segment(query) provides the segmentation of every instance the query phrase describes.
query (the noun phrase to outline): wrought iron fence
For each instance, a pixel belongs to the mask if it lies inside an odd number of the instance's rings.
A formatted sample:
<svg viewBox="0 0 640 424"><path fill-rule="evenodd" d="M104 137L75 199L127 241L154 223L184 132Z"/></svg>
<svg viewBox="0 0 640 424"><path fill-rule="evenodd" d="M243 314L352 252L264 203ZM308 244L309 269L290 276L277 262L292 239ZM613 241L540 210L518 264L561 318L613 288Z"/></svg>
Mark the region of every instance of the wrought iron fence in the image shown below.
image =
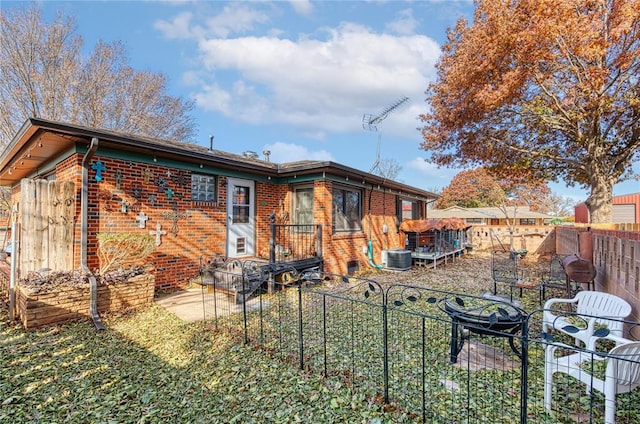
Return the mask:
<svg viewBox="0 0 640 424"><path fill-rule="evenodd" d="M276 263L297 261L311 258L322 257L322 236L321 225L311 224L307 225L285 224L279 224L271 223L270 255L269 259L271 263Z"/></svg>
<svg viewBox="0 0 640 424"><path fill-rule="evenodd" d="M595 379L604 379L611 341L598 353L577 347L569 335L542 333L542 309L528 313L498 297L480 297L431 289L407 282L383 285L374 280L316 272L298 274L281 266L277 270L271 265L257 267L248 262L241 273L246 285L257 268L264 283L247 301L238 303L226 290L216 290L218 281L224 289L230 270L218 270L216 279L203 279L203 300L205 321L217 329L235 333L242 342L251 344L292 365L355 387L367 401L391 405L413 421L435 423L489 423L530 422L537 423L604 422L605 398ZM617 395L616 423L636 423L640 418L640 390ZM588 394L585 384L561 371L560 358L582 352L586 363L577 374L594 375L593 388ZM640 356L617 357L612 359L631 364L640 370ZM548 375L553 364L557 365L552 377L545 382L545 369ZM626 322L626 329L638 323ZM549 398L545 400L545 387Z"/></svg>

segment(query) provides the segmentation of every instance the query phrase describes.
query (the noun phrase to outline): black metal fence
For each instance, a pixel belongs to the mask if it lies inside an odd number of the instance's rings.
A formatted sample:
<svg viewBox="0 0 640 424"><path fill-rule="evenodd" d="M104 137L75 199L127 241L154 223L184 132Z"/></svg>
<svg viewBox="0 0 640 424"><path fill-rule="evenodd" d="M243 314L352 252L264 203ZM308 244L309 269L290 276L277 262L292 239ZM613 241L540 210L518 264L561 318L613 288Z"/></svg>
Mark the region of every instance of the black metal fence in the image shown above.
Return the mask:
<svg viewBox="0 0 640 424"><path fill-rule="evenodd" d="M443 423L538 423L605 422L605 395L596 378L605 379L606 363L628 363L640 371L640 356L608 358L610 345L597 354L592 351L576 348L571 336L541 333L543 310L528 313L499 298L487 298L437 290L410 283L381 284L374 280L316 272L299 274L285 268L244 263L241 275L254 275L258 269L265 284L247 300L239 303L225 288L229 270L217 270L213 278L203 279L202 291L205 322L217 329L237 334L239 341L254 344L274 357L298 367L353 386L367 401L391 405L416 422ZM617 395L616 423L636 423L640 418L640 389ZM588 393L586 384L562 372L561 359L575 352L582 353L584 362L577 374L592 376L593 389ZM555 373L545 386L545 365L548 374ZM550 398L545 403L545 387L549 388ZM550 353L549 345L558 350Z"/></svg>
<svg viewBox="0 0 640 424"><path fill-rule="evenodd" d="M315 224L304 225L300 224L280 224L270 223L271 232L270 241L270 253L269 262L276 263L298 261L311 258L322 258L322 236L321 225Z"/></svg>

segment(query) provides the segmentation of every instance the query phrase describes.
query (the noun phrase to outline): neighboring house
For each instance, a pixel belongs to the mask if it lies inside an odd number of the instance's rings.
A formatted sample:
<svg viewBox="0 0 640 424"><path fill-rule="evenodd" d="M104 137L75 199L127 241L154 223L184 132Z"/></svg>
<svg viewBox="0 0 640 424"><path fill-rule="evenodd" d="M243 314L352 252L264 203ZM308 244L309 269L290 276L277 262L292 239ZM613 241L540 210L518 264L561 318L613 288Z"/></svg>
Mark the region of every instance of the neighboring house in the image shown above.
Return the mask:
<svg viewBox="0 0 640 424"><path fill-rule="evenodd" d="M468 224L476 226L478 225L505 226L511 225L515 226L534 225L539 226L544 225L548 225L554 216L530 210L529 206L508 206L504 208L498 207L490 207L468 208L453 206L445 209L428 209L428 219L457 218L464 219Z"/></svg>
<svg viewBox="0 0 640 424"><path fill-rule="evenodd" d="M307 161L279 164L260 159L250 152L242 155L213 150L197 145L148 138L40 119L29 118L0 156L0 185L10 187L19 226L18 277L25 276L28 271L44 268L59 269L100 268L96 234L108 232L150 233L155 239L157 248L149 260L156 269L156 289L182 288L198 272L201 257L216 255L232 258L258 258L274 261L297 254L301 257L319 257L324 271L344 274L375 262L370 258L380 258L382 250L403 247L404 239L397 229L404 216L419 220L426 217L426 205L438 195L329 161ZM290 227L289 234L307 234L315 243L303 247L271 232L276 225Z"/></svg>
<svg viewBox="0 0 640 424"><path fill-rule="evenodd" d="M551 238L554 228L550 223L554 216L532 211L528 206L522 206L467 208L455 206L445 209L428 209L428 219L458 218L463 219L472 227L467 233L469 242L478 250L505 248L515 248L541 252L546 250L548 245L552 244Z"/></svg>
<svg viewBox="0 0 640 424"><path fill-rule="evenodd" d="M616 224L627 223L637 224L640 223L640 193L632 193L632 194L613 196L612 213L612 223ZM590 221L588 208L583 202L575 206L575 223L589 223Z"/></svg>

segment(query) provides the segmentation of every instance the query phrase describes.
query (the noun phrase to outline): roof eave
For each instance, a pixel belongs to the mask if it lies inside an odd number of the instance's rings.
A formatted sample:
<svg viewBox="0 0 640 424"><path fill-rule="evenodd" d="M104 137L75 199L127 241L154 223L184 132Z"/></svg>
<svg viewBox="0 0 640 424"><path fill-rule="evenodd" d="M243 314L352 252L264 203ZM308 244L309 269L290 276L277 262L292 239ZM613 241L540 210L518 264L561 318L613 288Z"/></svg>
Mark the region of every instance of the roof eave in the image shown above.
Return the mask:
<svg viewBox="0 0 640 424"><path fill-rule="evenodd" d="M439 198L437 194L347 166L330 161L306 161L278 164L255 159L241 159L238 155L212 150L201 151L190 149L175 142L156 140L117 133L105 130L98 130L77 125L37 118L28 118L0 157L0 183L14 183L21 178L17 175L10 179L10 168L24 155L39 132L52 133L63 136L65 142L59 142L51 149L58 153L63 152L75 143L89 144L94 137L99 139L101 148L112 148L159 157L167 158L226 169L236 170L266 177L285 177L316 174L322 172L359 181L367 185L378 186L394 190L401 194L414 195L428 200ZM47 158L40 158L40 164L32 160L31 173L44 164L51 156ZM191 146L203 150L202 146ZM20 176L26 173L25 169Z"/></svg>
<svg viewBox="0 0 640 424"><path fill-rule="evenodd" d="M278 176L283 177L289 177L313 174L323 172L338 176L348 177L367 185L386 187L402 193L413 194L430 199L436 199L440 197L437 194L411 186L377 175L373 174L331 161L318 161L316 162L286 163L282 164L278 167Z"/></svg>

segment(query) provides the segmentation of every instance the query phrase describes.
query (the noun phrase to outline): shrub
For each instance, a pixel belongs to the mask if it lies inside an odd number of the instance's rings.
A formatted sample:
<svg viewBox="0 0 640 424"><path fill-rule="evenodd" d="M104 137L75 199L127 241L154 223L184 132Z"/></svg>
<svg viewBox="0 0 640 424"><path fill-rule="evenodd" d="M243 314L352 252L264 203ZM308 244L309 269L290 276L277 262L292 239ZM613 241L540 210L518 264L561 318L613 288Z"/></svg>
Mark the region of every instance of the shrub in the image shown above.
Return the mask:
<svg viewBox="0 0 640 424"><path fill-rule="evenodd" d="M97 235L99 245L97 253L100 260L100 268L99 273L103 275L110 271L128 266L136 265L141 262L154 251L156 247L154 238L148 234L134 233L101 233Z"/></svg>

